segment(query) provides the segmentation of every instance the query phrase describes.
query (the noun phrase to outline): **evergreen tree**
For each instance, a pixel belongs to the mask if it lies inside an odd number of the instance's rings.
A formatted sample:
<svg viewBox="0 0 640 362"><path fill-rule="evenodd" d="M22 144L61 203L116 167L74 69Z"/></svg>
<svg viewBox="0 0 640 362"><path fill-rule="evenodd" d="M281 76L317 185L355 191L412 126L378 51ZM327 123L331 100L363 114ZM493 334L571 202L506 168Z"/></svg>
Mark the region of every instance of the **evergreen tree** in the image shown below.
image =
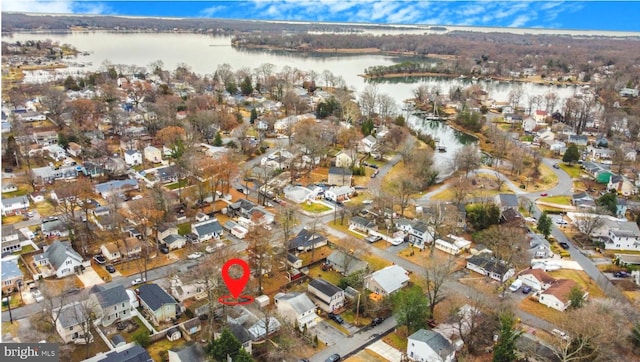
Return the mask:
<svg viewBox="0 0 640 362"><path fill-rule="evenodd" d="M552 221L550 217L548 216L546 211L541 214L541 215L538 221L537 227L538 231L542 234L547 238L551 234L552 226Z"/></svg>
<svg viewBox="0 0 640 362"><path fill-rule="evenodd" d="M572 143L568 147L563 156L563 157L562 161L566 163L572 164L580 159L580 154L577 145L576 145Z"/></svg>
<svg viewBox="0 0 640 362"><path fill-rule="evenodd" d="M240 85L240 87L242 94L246 96L251 94L253 91L253 87L251 81L251 77L247 75L243 80Z"/></svg>
<svg viewBox="0 0 640 362"><path fill-rule="evenodd" d="M235 362L251 362L255 361L251 355L243 348L242 347L236 356L233 360Z"/></svg>
<svg viewBox="0 0 640 362"><path fill-rule="evenodd" d="M230 331L228 328L224 328L219 338L210 341L206 348L206 353L216 361L222 362L226 362L228 356L235 360L235 358L239 353L242 346L241 344Z"/></svg>
<svg viewBox="0 0 640 362"><path fill-rule="evenodd" d="M432 316L430 316L428 300L425 294L419 286L413 286L413 287L403 289L396 293L392 296L393 312L399 325L407 325L408 333L411 334L427 325L426 320Z"/></svg>
<svg viewBox="0 0 640 362"><path fill-rule="evenodd" d="M585 302L584 297L584 293L580 287L578 286L574 286L570 291L568 297L570 303L569 307L573 309L577 309L583 307Z"/></svg>
<svg viewBox="0 0 640 362"><path fill-rule="evenodd" d="M511 362L516 360L515 349L516 340L521 336L522 331L516 329L516 324L515 315L510 311L506 311L499 314L499 329L498 340L495 346L494 351L493 362Z"/></svg>
<svg viewBox="0 0 640 362"><path fill-rule="evenodd" d="M258 117L258 114L256 109L254 107L251 111L250 118L250 124L252 124L253 125L255 121Z"/></svg>
<svg viewBox="0 0 640 362"><path fill-rule="evenodd" d="M220 132L217 132L214 139L213 144L213 145L217 147L221 147L223 144L223 142L221 137Z"/></svg>
<svg viewBox="0 0 640 362"><path fill-rule="evenodd" d="M596 200L595 204L602 207L606 210L613 215L617 215L617 195L614 193L606 193Z"/></svg>

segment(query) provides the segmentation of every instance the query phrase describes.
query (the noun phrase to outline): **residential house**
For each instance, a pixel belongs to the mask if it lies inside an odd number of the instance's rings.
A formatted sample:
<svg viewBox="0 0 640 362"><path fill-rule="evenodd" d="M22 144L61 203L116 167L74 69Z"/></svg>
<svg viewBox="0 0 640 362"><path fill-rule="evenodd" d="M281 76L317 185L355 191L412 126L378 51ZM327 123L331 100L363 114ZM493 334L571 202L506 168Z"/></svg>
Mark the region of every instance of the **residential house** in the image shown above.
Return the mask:
<svg viewBox="0 0 640 362"><path fill-rule="evenodd" d="M237 340L241 343L241 347L250 354L252 353L252 341L253 337L245 327L237 321L232 319L233 318L228 318L228 322L227 327Z"/></svg>
<svg viewBox="0 0 640 362"><path fill-rule="evenodd" d="M223 229L217 219L213 218L214 219L207 220L197 223L192 224L191 228L192 232L198 236L197 242L203 242L214 238L219 239L223 234Z"/></svg>
<svg viewBox="0 0 640 362"><path fill-rule="evenodd" d="M375 272L365 277L364 284L365 282L365 288L379 295L389 295L407 286L409 279L408 272L403 268L397 265L391 265Z"/></svg>
<svg viewBox="0 0 640 362"><path fill-rule="evenodd" d="M93 311L95 315L95 321L105 327L109 326L118 321L127 320L133 317L132 312L134 308L132 308L126 289L121 285L109 286L106 284L102 286L97 285L92 289L92 293L89 297L89 305L93 307Z"/></svg>
<svg viewBox="0 0 640 362"><path fill-rule="evenodd" d="M416 247L423 249L429 244L433 242L433 238L434 230L428 226L426 222L421 220L415 220L411 225L411 230L409 234L409 242L411 243Z"/></svg>
<svg viewBox="0 0 640 362"><path fill-rule="evenodd" d="M539 302L548 307L561 311L567 310L571 302L569 298L571 289L578 286L576 281L569 279L558 279L548 288L540 293ZM586 292L584 297L586 300Z"/></svg>
<svg viewBox="0 0 640 362"><path fill-rule="evenodd" d="M96 192L104 199L108 199L119 194L132 190L138 190L138 181L134 179L127 179L125 180L115 180L99 184L94 187Z"/></svg>
<svg viewBox="0 0 640 362"><path fill-rule="evenodd" d="M162 183L170 183L177 182L179 177L178 173L178 169L176 166L172 165L173 166L169 166L156 169L156 176L158 180Z"/></svg>
<svg viewBox="0 0 640 362"><path fill-rule="evenodd" d="M175 225L161 224L157 229L157 238L158 240L162 240L168 236L172 234L178 234L178 229Z"/></svg>
<svg viewBox="0 0 640 362"><path fill-rule="evenodd" d="M579 210L592 210L596 208L595 200L588 193L584 192L580 192L572 195L572 204Z"/></svg>
<svg viewBox="0 0 640 362"><path fill-rule="evenodd" d="M170 279L171 286L170 289L170 294L174 296L178 301L182 302L188 299L193 298L196 300L200 300L206 297L207 293L206 285L202 282L198 281L194 281L190 283L183 283L179 276L175 276Z"/></svg>
<svg viewBox="0 0 640 362"><path fill-rule="evenodd" d="M9 198L5 198L1 199L1 204L2 216L8 216L25 214L28 210L30 206L29 198L25 195L26 196L20 196Z"/></svg>
<svg viewBox="0 0 640 362"><path fill-rule="evenodd" d="M519 205L517 196L514 194L506 194L503 193L496 195L494 201L499 208L502 214L505 210L510 209L518 210Z"/></svg>
<svg viewBox="0 0 640 362"><path fill-rule="evenodd" d="M453 255L457 255L464 251L469 249L471 242L463 238L452 235L447 235L446 239L442 239L440 238L435 240L435 248L449 254Z"/></svg>
<svg viewBox="0 0 640 362"><path fill-rule="evenodd" d="M44 250L42 254L35 255L33 260L37 267L42 268L51 268L49 275L55 274L57 278L62 278L79 272L91 266L91 262L83 260L82 256L75 251L71 246L70 242L63 242L56 240L49 246L44 248Z"/></svg>
<svg viewBox="0 0 640 362"><path fill-rule="evenodd" d="M289 240L289 250L306 251L310 251L321 247L327 245L328 239L324 236L316 232L313 232L303 227L295 237Z"/></svg>
<svg viewBox="0 0 640 362"><path fill-rule="evenodd" d="M156 147L152 146L148 146L143 149L143 155L146 160L153 163L160 163L162 160L162 151Z"/></svg>
<svg viewBox="0 0 640 362"><path fill-rule="evenodd" d="M325 191L325 199L335 202L340 202L348 200L355 192L355 188L348 186L339 186L335 187L332 187Z"/></svg>
<svg viewBox="0 0 640 362"><path fill-rule="evenodd" d="M554 254L552 251L548 240L541 234L530 233L528 234L529 240L529 244L530 248L529 250L533 258L538 258L542 259L551 258Z"/></svg>
<svg viewBox="0 0 640 362"><path fill-rule="evenodd" d="M35 236L30 231L29 229L20 229L20 231L16 230L13 224L6 224L2 225L1 234L1 240L2 254L9 253L13 253L21 251L24 246L28 245L32 245L31 239Z"/></svg>
<svg viewBox="0 0 640 362"><path fill-rule="evenodd" d="M585 135L579 135L571 134L573 135L569 135L568 141L566 142L575 144L577 146L587 146L588 142L588 137Z"/></svg>
<svg viewBox="0 0 640 362"><path fill-rule="evenodd" d="M169 250L175 250L180 249L186 246L186 238L176 233L177 234L171 234L162 239L159 239L165 244Z"/></svg>
<svg viewBox="0 0 640 362"><path fill-rule="evenodd" d="M638 89L630 88L622 88L619 92L620 97L638 97L639 93L639 91Z"/></svg>
<svg viewBox="0 0 640 362"><path fill-rule="evenodd" d="M175 299L161 287L154 283L148 283L140 286L137 290L141 308L147 312L154 324L158 324L161 322L167 322L176 317L179 307Z"/></svg>
<svg viewBox="0 0 640 362"><path fill-rule="evenodd" d="M200 344L195 342L191 342L184 345L178 347L174 347L168 350L168 362L205 362L209 360L209 358Z"/></svg>
<svg viewBox="0 0 640 362"><path fill-rule="evenodd" d="M545 123L548 116L548 115L547 111L543 110L536 110L534 114L535 121L538 123Z"/></svg>
<svg viewBox="0 0 640 362"><path fill-rule="evenodd" d="M78 157L81 155L82 151L82 146L75 142L69 142L67 146L67 152L70 156L74 157Z"/></svg>
<svg viewBox="0 0 640 362"><path fill-rule="evenodd" d="M4 193L9 193L17 191L18 189L17 185L12 183L6 183L2 185L1 192Z"/></svg>
<svg viewBox="0 0 640 362"><path fill-rule="evenodd" d="M134 342L122 346L118 346L105 353L100 353L88 359L86 359L82 362L153 362L153 360L147 351L147 350Z"/></svg>
<svg viewBox="0 0 640 362"><path fill-rule="evenodd" d="M311 280L308 286L308 293L311 294L317 305L326 312L334 312L344 306L345 299L344 290L334 285L323 279L320 278Z"/></svg>
<svg viewBox="0 0 640 362"><path fill-rule="evenodd" d="M522 120L522 128L525 132L529 133L533 132L537 125L538 125L536 121L533 117L529 116Z"/></svg>
<svg viewBox="0 0 640 362"><path fill-rule="evenodd" d="M82 173L86 176L91 177L91 178L104 176L106 173L106 171L103 166L100 165L92 162L85 162L82 167Z"/></svg>
<svg viewBox="0 0 640 362"><path fill-rule="evenodd" d="M134 166L142 164L142 154L140 151L132 149L126 149L124 153L124 157L125 163L129 166Z"/></svg>
<svg viewBox="0 0 640 362"><path fill-rule="evenodd" d="M400 218L393 219L395 228L401 231L406 235L409 234L412 230L412 221L408 219L401 217Z"/></svg>
<svg viewBox="0 0 640 362"><path fill-rule="evenodd" d="M24 281L24 277L18 265L19 260L17 256L10 256L2 259L1 264L1 271L2 291L3 295L6 293L10 294L11 293L20 291Z"/></svg>
<svg viewBox="0 0 640 362"><path fill-rule="evenodd" d="M66 224L57 218L53 219L44 219L40 227L43 235L47 237L55 236L62 237L68 237L70 233L69 229Z"/></svg>
<svg viewBox="0 0 640 362"><path fill-rule="evenodd" d="M339 250L334 251L327 257L326 262L333 270L338 272L343 275L347 276L360 271L364 271L368 269L368 263L357 258L352 255L348 255L344 252Z"/></svg>
<svg viewBox="0 0 640 362"><path fill-rule="evenodd" d="M353 174L351 169L342 167L330 167L328 173L328 179L327 183L330 185L345 186L351 186L352 182L352 176Z"/></svg>
<svg viewBox="0 0 640 362"><path fill-rule="evenodd" d="M527 269L518 274L518 279L522 280L523 284L528 286L537 291L542 291L546 290L553 285L556 281L556 279L547 274L544 270L540 269Z"/></svg>
<svg viewBox="0 0 640 362"><path fill-rule="evenodd" d="M300 258L294 254L290 253L287 253L287 264L293 268L298 269L302 268L303 264L303 259Z"/></svg>
<svg viewBox="0 0 640 362"><path fill-rule="evenodd" d="M611 250L635 250L640 251L640 230L635 222L621 220L609 218L604 218L603 225L597 228L592 232L592 236L597 237L604 243L606 249Z"/></svg>
<svg viewBox="0 0 640 362"><path fill-rule="evenodd" d="M503 108L503 113L505 122L515 124L521 123L523 120L522 116L519 114L511 112L504 112Z"/></svg>
<svg viewBox="0 0 640 362"><path fill-rule="evenodd" d="M184 331L187 335L192 335L199 332L201 329L201 322L199 318L195 317L182 323L181 326Z"/></svg>
<svg viewBox="0 0 640 362"><path fill-rule="evenodd" d="M26 111L28 112L20 113L15 113L20 120L24 122L32 122L45 121L47 117L43 114L38 112L32 111Z"/></svg>
<svg viewBox="0 0 640 362"><path fill-rule="evenodd" d="M489 277L502 283L506 282L509 278L515 274L515 269L506 263L505 261L499 260L492 256L486 253L479 253L481 254L474 255L468 258L466 268Z"/></svg>
<svg viewBox="0 0 640 362"><path fill-rule="evenodd" d="M354 216L349 219L349 229L367 234L372 230L377 230L378 228L375 222L366 218L359 216Z"/></svg>
<svg viewBox="0 0 640 362"><path fill-rule="evenodd" d="M73 343L84 344L93 342L93 337L90 332L86 336L84 332L90 329L86 324L92 323L89 314L88 316L90 306L83 304L80 302L75 302L52 310L51 313L56 321L55 326L57 331L64 343Z"/></svg>
<svg viewBox="0 0 640 362"><path fill-rule="evenodd" d="M619 195L628 196L637 194L638 189L634 184L625 177L620 175L612 175L607 185L607 190L615 190Z"/></svg>
<svg viewBox="0 0 640 362"><path fill-rule="evenodd" d="M353 164L354 160L352 156L352 155L356 154L350 151L342 149L335 157L335 166L338 168L351 168Z"/></svg>
<svg viewBox="0 0 640 362"><path fill-rule="evenodd" d="M309 199L315 199L318 193L313 191L308 188L300 186L294 186L288 185L284 187L283 191L286 198L297 204L307 201Z"/></svg>
<svg viewBox="0 0 640 362"><path fill-rule="evenodd" d="M370 135L368 135L361 140L359 145L361 152L365 153L369 153L374 152L377 144L377 140L374 136Z"/></svg>
<svg viewBox="0 0 640 362"><path fill-rule="evenodd" d="M236 202L228 206L229 216L234 217L241 217L250 218L250 214L251 210L257 206L255 203L246 199L241 199Z"/></svg>
<svg viewBox="0 0 640 362"><path fill-rule="evenodd" d="M420 329L408 337L407 350L407 356L411 361L422 362L455 362L455 349L451 342L439 333L433 330Z"/></svg>
<svg viewBox="0 0 640 362"><path fill-rule="evenodd" d="M314 327L318 322L319 318L316 313L316 307L309 297L304 293L290 292L292 293L277 293L274 298L274 300L278 313L284 321L293 325L296 324L301 331L306 327L308 329Z"/></svg>
<svg viewBox="0 0 640 362"><path fill-rule="evenodd" d="M32 135L32 139L36 144L40 145L44 145L44 146L57 144L58 139L58 135L57 131L38 131L33 133Z"/></svg>

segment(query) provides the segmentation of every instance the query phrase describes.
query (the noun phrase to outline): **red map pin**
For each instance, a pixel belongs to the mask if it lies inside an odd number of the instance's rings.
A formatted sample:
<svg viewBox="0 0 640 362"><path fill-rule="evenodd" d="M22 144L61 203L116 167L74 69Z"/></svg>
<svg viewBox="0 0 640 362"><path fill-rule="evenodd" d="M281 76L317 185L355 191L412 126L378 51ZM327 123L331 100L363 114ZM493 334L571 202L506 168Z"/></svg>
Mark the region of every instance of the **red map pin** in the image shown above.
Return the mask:
<svg viewBox="0 0 640 362"><path fill-rule="evenodd" d="M240 296L249 279L250 275L250 269L248 264L244 260L237 258L235 258L228 261L223 265L222 270L222 276L225 283L232 296L236 299ZM238 265L241 266L243 270L243 274L240 278L236 279L231 278L228 272L229 268L234 265Z"/></svg>

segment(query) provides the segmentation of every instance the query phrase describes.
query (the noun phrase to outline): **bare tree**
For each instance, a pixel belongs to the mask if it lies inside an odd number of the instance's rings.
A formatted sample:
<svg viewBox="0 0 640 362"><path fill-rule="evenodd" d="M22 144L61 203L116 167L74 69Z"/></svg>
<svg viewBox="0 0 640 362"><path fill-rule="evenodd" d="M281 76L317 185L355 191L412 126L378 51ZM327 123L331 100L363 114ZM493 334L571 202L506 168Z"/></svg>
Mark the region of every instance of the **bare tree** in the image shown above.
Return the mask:
<svg viewBox="0 0 640 362"><path fill-rule="evenodd" d="M424 289L428 299L428 305L431 316L434 316L436 306L445 299L445 295L442 289L444 284L449 280L454 269L454 260L450 258L444 261L435 263L431 266L426 267L424 273L425 281L425 285ZM435 239L433 243L435 244Z"/></svg>
<svg viewBox="0 0 640 362"><path fill-rule="evenodd" d="M476 293L475 295L469 296L467 304L452 308L451 317L459 335L464 344L469 355L477 355L481 347L493 344L493 335L497 327L495 322L497 319L493 313L494 309L489 306L487 301L483 295Z"/></svg>
<svg viewBox="0 0 640 362"><path fill-rule="evenodd" d="M469 173L473 170L477 169L481 164L480 152L476 144L468 144L459 149L456 153L454 159L455 164L457 169L462 169L465 173L465 178L468 177Z"/></svg>
<svg viewBox="0 0 640 362"><path fill-rule="evenodd" d="M390 194L394 196L397 201L400 208L401 214L404 215L404 212L408 205L412 195L418 190L417 186L414 180L406 177L403 175L398 175L390 180L386 186L386 191Z"/></svg>
<svg viewBox="0 0 640 362"><path fill-rule="evenodd" d="M270 269L272 264L273 251L272 240L273 235L271 231L266 229L258 225L256 225L249 228L244 240L248 243L247 248L248 262L251 269L253 271L258 283L257 288L257 293L263 293L263 280L266 275L271 273Z"/></svg>

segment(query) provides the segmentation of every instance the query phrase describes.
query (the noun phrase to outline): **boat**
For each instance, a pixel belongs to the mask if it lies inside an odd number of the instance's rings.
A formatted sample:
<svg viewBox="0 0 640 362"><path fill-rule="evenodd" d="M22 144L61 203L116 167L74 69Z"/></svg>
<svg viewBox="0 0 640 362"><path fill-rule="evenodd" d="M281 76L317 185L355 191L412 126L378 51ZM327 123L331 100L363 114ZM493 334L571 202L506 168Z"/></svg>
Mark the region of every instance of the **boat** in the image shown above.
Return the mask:
<svg viewBox="0 0 640 362"><path fill-rule="evenodd" d="M442 153L445 153L446 151L446 147L443 145L438 145L437 148L438 151Z"/></svg>

